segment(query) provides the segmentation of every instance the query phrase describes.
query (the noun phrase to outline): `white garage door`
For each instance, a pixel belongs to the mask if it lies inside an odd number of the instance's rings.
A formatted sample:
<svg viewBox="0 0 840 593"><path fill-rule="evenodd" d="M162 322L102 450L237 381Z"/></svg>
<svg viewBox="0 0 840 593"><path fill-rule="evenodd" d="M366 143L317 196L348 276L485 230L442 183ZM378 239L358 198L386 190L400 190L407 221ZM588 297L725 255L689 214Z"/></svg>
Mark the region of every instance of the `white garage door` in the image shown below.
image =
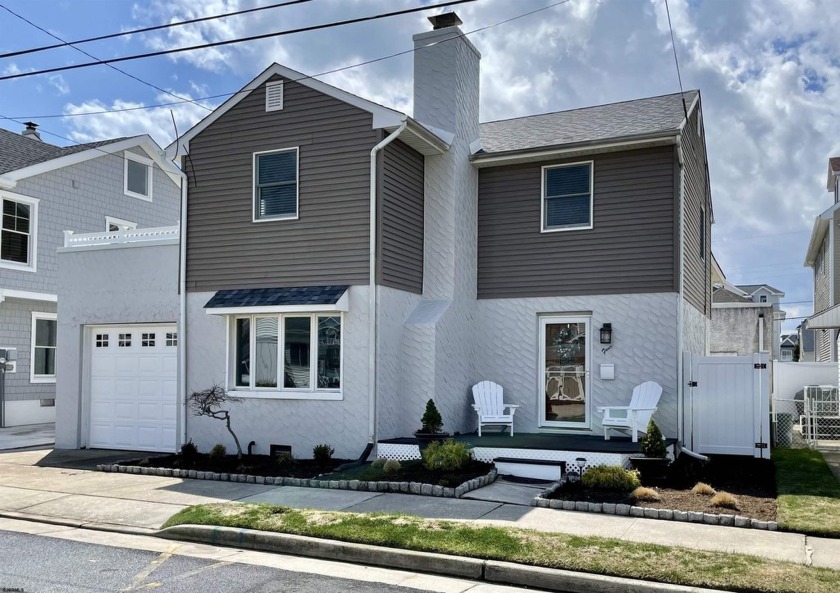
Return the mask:
<svg viewBox="0 0 840 593"><path fill-rule="evenodd" d="M177 334L175 324L150 326L113 326L94 328L92 332L90 376L90 447L153 451L174 451L176 440L177 373Z"/></svg>

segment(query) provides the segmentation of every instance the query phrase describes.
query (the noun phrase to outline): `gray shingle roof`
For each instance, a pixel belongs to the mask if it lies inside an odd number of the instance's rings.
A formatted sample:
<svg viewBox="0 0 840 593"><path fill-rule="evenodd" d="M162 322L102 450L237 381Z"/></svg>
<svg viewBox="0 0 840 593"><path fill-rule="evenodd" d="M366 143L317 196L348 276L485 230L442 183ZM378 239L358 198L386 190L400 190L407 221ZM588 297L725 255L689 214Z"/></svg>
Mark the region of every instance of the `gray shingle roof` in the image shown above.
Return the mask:
<svg viewBox="0 0 840 593"><path fill-rule="evenodd" d="M667 95L512 119L481 123L480 128L482 152L486 154L542 148L585 142L603 141L617 138L646 135L677 130L685 118L681 94ZM686 108L690 106L700 91L693 90L685 92Z"/></svg>
<svg viewBox="0 0 840 593"><path fill-rule="evenodd" d="M126 138L118 138L101 141L61 147L37 140L0 128L0 174L9 172L86 150L118 142Z"/></svg>
<svg viewBox="0 0 840 593"><path fill-rule="evenodd" d="M737 289L738 288L747 293L751 294L763 287L773 292L781 293L784 292L770 285L766 284L759 284L757 285L737 285Z"/></svg>
<svg viewBox="0 0 840 593"><path fill-rule="evenodd" d="M206 303L205 308L253 307L264 306L309 305L336 304L348 288L345 284L344 285L271 288L220 290Z"/></svg>
<svg viewBox="0 0 840 593"><path fill-rule="evenodd" d="M752 303L751 299L741 296L730 291L725 288L719 288L713 291L712 301L716 303Z"/></svg>

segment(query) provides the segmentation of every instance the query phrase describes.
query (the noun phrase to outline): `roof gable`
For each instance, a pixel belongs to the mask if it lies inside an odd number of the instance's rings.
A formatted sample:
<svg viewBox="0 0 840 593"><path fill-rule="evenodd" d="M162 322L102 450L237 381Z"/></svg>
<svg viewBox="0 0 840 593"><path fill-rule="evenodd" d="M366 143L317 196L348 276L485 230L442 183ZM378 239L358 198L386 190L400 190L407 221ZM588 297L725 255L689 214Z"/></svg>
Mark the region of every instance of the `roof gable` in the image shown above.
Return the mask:
<svg viewBox="0 0 840 593"><path fill-rule="evenodd" d="M174 159L176 154L183 152L189 152L189 141L238 104L253 91L259 88L273 77L279 76L288 81L295 82L359 108L373 115L373 129L386 128L396 128L405 119L405 115L395 110L385 107L276 63L274 63L247 84L241 89L177 139L166 148L167 158Z"/></svg>

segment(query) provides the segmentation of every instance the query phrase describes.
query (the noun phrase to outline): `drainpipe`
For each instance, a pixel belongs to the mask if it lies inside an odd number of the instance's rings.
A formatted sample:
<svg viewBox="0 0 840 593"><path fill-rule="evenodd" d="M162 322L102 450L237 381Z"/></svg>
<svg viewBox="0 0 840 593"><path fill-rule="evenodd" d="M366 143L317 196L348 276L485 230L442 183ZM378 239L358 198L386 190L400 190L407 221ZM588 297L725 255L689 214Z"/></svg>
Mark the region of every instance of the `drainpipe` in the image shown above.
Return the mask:
<svg viewBox="0 0 840 593"><path fill-rule="evenodd" d="M186 350L187 346L186 313L186 238L188 178L182 171L181 176L181 205L179 239L179 310L178 333L179 400L180 428L180 436L178 445L183 445L186 441L186 410L184 405L186 400Z"/></svg>
<svg viewBox="0 0 840 593"><path fill-rule="evenodd" d="M369 444L375 444L376 430L377 380L376 376L377 366L377 304L376 281L376 264L377 242L376 224L377 220L377 154L400 135L405 129L407 125L407 118L404 114L398 128L372 148L370 155L370 180L369 275L369 357L368 374L369 396Z"/></svg>
<svg viewBox="0 0 840 593"><path fill-rule="evenodd" d="M684 314L683 308L684 288L684 261L685 241L684 206L684 187L685 179L683 150L680 136L676 136L679 165L679 201L678 205L679 211L680 238L679 251L679 291L677 305L677 366L678 440L682 445L684 441L685 407L684 398L684 372L683 368L684 358L682 350Z"/></svg>

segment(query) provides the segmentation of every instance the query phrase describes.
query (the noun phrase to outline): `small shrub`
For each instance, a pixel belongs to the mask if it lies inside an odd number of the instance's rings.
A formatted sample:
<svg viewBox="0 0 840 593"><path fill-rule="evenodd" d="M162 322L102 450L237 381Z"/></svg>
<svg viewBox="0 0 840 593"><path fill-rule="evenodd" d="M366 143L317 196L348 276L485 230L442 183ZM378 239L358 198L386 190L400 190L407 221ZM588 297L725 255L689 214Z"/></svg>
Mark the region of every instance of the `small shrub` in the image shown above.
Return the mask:
<svg viewBox="0 0 840 593"><path fill-rule="evenodd" d="M648 458L665 458L667 455L667 449L661 432L655 421L651 418L648 424L646 434L640 440L640 449L644 456Z"/></svg>
<svg viewBox="0 0 840 593"><path fill-rule="evenodd" d="M582 485L587 488L601 490L609 490L625 492L631 491L639 487L641 483L637 472L632 470L627 470L619 466L598 465L585 471L581 479Z"/></svg>
<svg viewBox="0 0 840 593"><path fill-rule="evenodd" d="M401 465L399 461L394 459L389 459L384 463L383 468L383 472L387 475L394 475L398 474L401 470Z"/></svg>
<svg viewBox="0 0 840 593"><path fill-rule="evenodd" d="M706 496L714 496L717 492L714 488L707 484L702 482L698 482L692 489L691 492L694 494Z"/></svg>
<svg viewBox="0 0 840 593"><path fill-rule="evenodd" d="M182 464L186 466L191 466L196 462L198 455L198 450L196 445L190 440L181 446L180 452L181 456Z"/></svg>
<svg viewBox="0 0 840 593"><path fill-rule="evenodd" d="M294 463L294 459L291 453L287 452L281 452L277 457L277 465L281 468L285 469L291 467Z"/></svg>
<svg viewBox="0 0 840 593"><path fill-rule="evenodd" d="M381 457L374 460L371 465L375 468L379 468L382 467L387 463L388 459Z"/></svg>
<svg viewBox="0 0 840 593"><path fill-rule="evenodd" d="M321 466L327 465L332 457L334 450L329 444L318 444L313 449L313 458L316 463Z"/></svg>
<svg viewBox="0 0 840 593"><path fill-rule="evenodd" d="M714 495L710 501L710 505L714 507L738 510L738 501L736 497L729 493L721 491Z"/></svg>
<svg viewBox="0 0 840 593"><path fill-rule="evenodd" d="M223 460L227 455L226 447L222 444L216 444L211 450L209 454L210 460L214 462L219 462Z"/></svg>
<svg viewBox="0 0 840 593"><path fill-rule="evenodd" d="M653 489L645 487L640 486L632 491L631 496L635 501L656 502L660 501L661 499L660 495Z"/></svg>
<svg viewBox="0 0 840 593"><path fill-rule="evenodd" d="M425 433L440 433L443 425L442 417L433 400L429 399L427 402L425 410L421 420L421 427L420 432Z"/></svg>
<svg viewBox="0 0 840 593"><path fill-rule="evenodd" d="M422 453L422 457L426 468L430 470L453 471L460 469L470 461L471 457L470 451L464 443L455 442L452 438L444 442L434 441Z"/></svg>

